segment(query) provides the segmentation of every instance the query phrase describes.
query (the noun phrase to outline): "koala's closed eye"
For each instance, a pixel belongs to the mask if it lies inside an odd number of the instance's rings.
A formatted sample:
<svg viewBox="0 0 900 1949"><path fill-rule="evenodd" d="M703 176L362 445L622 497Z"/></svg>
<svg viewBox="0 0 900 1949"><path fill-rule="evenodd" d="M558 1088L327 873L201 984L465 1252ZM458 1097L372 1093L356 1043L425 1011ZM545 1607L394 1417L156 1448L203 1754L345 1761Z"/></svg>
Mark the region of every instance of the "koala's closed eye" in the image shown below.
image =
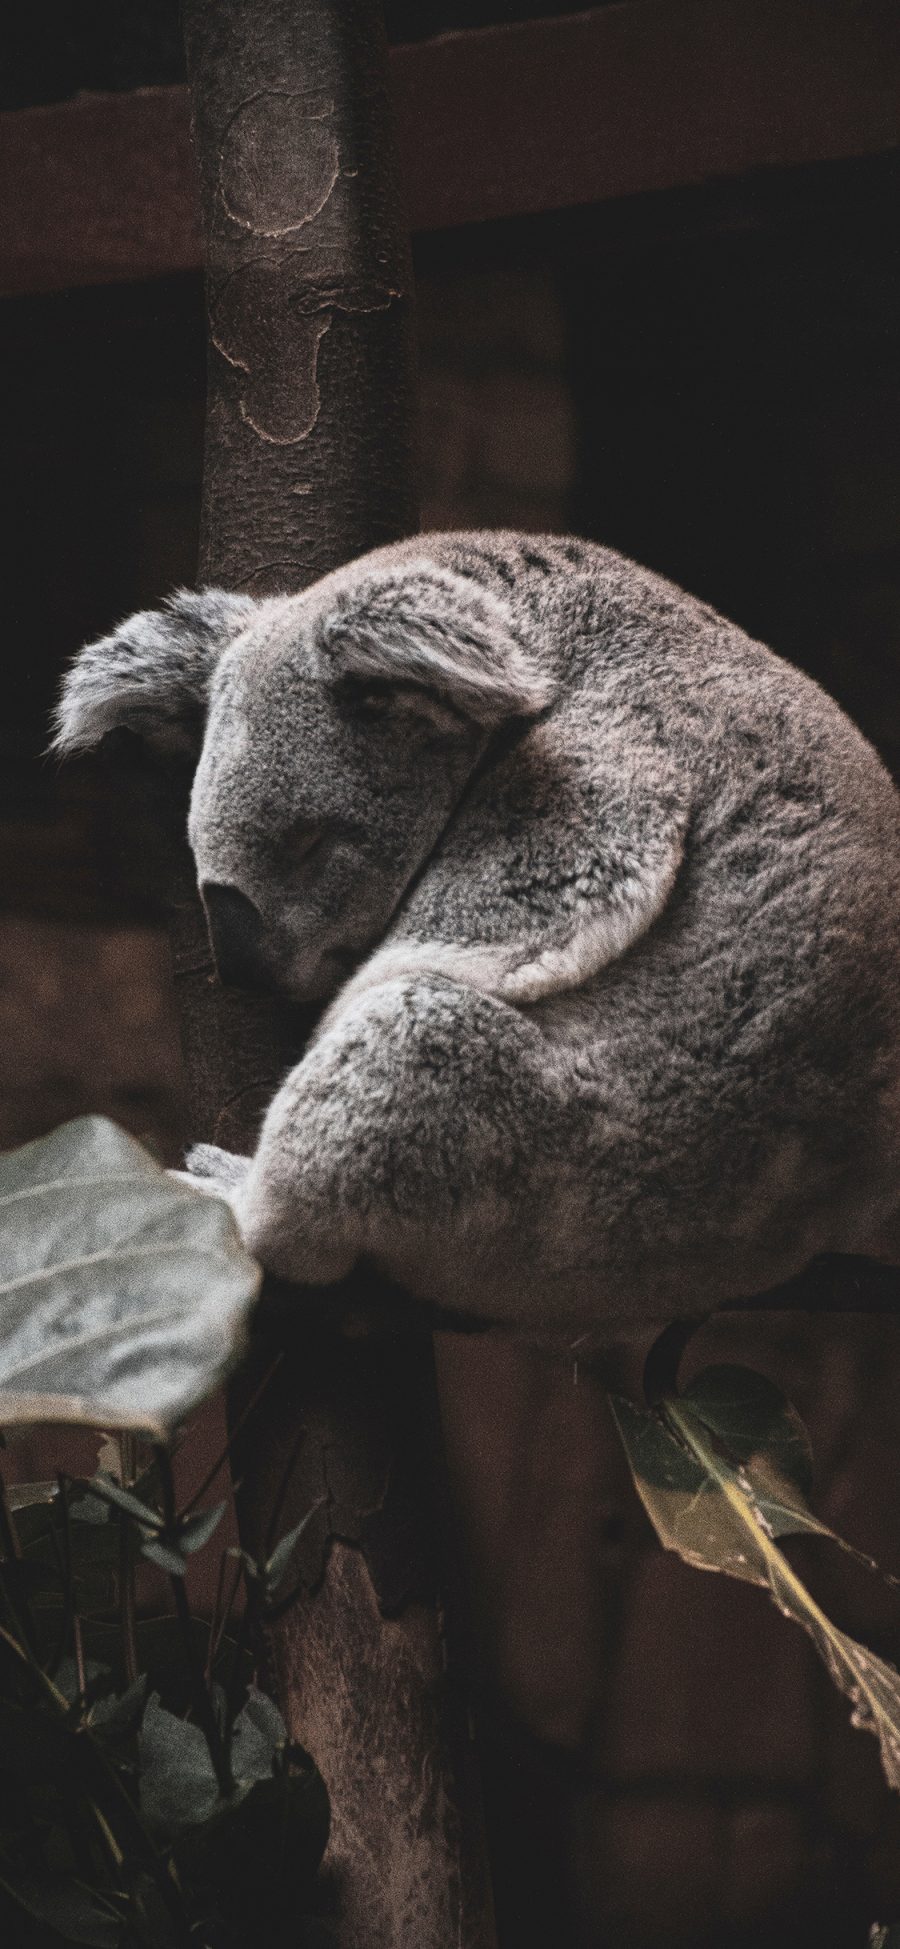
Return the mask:
<svg viewBox="0 0 900 1949"><path fill-rule="evenodd" d="M343 714L374 730L388 733L401 722L406 731L417 726L425 736L457 737L471 730L470 720L443 697L437 697L424 686L414 683L368 677L361 678L346 676L334 686L334 696Z"/></svg>
<svg viewBox="0 0 900 1949"><path fill-rule="evenodd" d="M285 850L296 863L312 857L322 846L326 838L328 829L324 824L299 821L290 831L283 842Z"/></svg>
<svg viewBox="0 0 900 1949"><path fill-rule="evenodd" d="M331 848L330 843L334 837L333 829L324 823L301 820L295 823L282 838L277 847L277 858L279 869L287 876L306 877L322 864Z"/></svg>

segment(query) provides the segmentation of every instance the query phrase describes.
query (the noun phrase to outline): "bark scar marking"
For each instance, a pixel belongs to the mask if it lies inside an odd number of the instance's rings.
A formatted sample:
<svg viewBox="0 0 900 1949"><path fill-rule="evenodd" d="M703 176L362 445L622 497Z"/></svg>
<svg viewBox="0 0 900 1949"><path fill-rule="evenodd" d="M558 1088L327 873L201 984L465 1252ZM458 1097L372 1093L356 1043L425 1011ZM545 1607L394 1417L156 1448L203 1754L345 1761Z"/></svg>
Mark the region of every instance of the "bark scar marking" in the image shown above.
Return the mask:
<svg viewBox="0 0 900 1949"><path fill-rule="evenodd" d="M219 154L218 187L224 211L235 224L259 237L279 238L306 226L322 212L342 174L340 147L328 124L335 102L319 95L263 89L239 104L224 127ZM300 125L303 139L297 140Z"/></svg>

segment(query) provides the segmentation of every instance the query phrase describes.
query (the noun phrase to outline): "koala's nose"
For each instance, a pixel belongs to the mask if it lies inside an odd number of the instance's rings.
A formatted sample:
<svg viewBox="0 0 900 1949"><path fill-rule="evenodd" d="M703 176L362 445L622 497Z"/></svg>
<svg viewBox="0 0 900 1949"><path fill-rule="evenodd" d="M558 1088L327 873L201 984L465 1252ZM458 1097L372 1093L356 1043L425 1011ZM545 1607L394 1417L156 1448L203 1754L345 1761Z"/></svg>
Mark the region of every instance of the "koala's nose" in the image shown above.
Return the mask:
<svg viewBox="0 0 900 1949"><path fill-rule="evenodd" d="M264 922L258 910L248 897L232 886L205 882L201 888L217 970L222 981L227 984L255 988L268 986L271 978L263 947Z"/></svg>

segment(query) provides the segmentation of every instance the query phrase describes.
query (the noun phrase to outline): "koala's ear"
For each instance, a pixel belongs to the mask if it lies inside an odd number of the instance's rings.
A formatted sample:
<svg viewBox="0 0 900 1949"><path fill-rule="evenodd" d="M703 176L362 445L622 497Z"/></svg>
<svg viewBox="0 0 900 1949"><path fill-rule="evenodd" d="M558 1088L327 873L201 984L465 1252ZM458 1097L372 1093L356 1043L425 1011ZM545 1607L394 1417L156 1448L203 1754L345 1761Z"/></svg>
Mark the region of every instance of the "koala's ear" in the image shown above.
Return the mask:
<svg viewBox="0 0 900 1949"><path fill-rule="evenodd" d="M333 599L318 622L318 646L331 681L362 692L395 693L406 705L440 721L464 720L490 729L515 716L535 716L551 702L552 687L515 637L510 618L501 602L463 576L425 562L364 571Z"/></svg>
<svg viewBox="0 0 900 1949"><path fill-rule="evenodd" d="M156 749L171 755L196 751L211 672L220 654L246 624L257 606L253 598L212 589L196 592L182 591L171 597L161 610L139 612L121 624L113 633L84 647L77 655L64 680L54 719L52 751L63 757L93 748L111 730L124 727L141 735Z"/></svg>

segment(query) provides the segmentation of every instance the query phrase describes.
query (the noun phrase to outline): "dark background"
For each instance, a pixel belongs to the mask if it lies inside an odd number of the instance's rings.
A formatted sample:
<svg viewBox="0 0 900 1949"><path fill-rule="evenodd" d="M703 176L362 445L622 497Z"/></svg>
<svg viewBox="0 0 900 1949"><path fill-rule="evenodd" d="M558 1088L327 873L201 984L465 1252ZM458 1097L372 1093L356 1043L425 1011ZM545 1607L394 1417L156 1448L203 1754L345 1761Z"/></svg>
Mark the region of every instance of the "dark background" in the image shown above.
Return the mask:
<svg viewBox="0 0 900 1949"><path fill-rule="evenodd" d="M900 700L895 677L900 629L900 262L896 248L897 159L884 157L418 240L424 524L573 529L615 544L702 594L812 673L841 700L893 765L900 757ZM501 1345L442 1343L448 1427L478 1624L479 1711L504 1949L621 1949L864 1945L870 1921L900 1917L900 1824L871 1740L855 1732L804 1638L755 1591L693 1572L661 1554L629 1489L600 1393L586 1377ZM13 1144L87 1108L101 1109L174 1152L182 1129L181 1077L164 936L84 766L62 773L41 756L59 667L83 640L195 575L204 391L202 281L194 276L6 301L0 308L6 470L5 656L9 702L0 724L0 1144ZM811 1422L819 1465L816 1507L855 1542L898 1570L900 1327L877 1321L785 1320L710 1326L692 1358L746 1358L785 1383ZM70 4L12 10L0 30L4 107L181 78L176 5ZM893 1660L900 1657L898 1597L821 1545L804 1545L803 1567L838 1620ZM472 4L390 7L393 39L554 10ZM19 1462L43 1474L37 1443Z"/></svg>

